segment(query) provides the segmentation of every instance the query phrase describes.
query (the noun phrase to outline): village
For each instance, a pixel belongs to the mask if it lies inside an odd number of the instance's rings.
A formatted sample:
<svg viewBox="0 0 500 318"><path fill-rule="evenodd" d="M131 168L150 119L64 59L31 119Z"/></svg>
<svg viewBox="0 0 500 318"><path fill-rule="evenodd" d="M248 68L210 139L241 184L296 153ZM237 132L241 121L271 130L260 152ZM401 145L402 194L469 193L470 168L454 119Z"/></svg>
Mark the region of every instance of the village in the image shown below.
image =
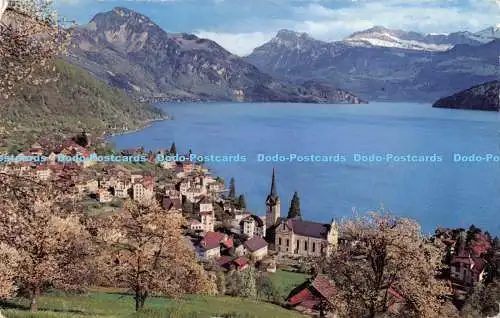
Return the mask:
<svg viewBox="0 0 500 318"><path fill-rule="evenodd" d="M313 262L327 257L335 250L359 244L344 237L336 221L325 224L302 219L299 206L294 206L293 200L288 214L282 214L282 205L277 190L277 180L275 171L270 172L269 191L266 200L262 203L266 210L266 215L257 215L246 209L244 196L236 194L234 179L227 187L223 180L215 176L202 164L188 161L180 162L171 161L155 162L157 154L168 155L176 154L175 144L169 149L154 152L137 149L124 150L119 154L146 157L146 163L136 164L104 163L90 160L95 150L88 141L84 146L70 138L59 144L50 143L40 140L21 152L18 156L46 156L47 160L43 163L19 162L0 165L0 172L45 181L51 180L62 186L72 190L90 214L107 213L120 213L122 203L129 198L137 202L146 203L156 200L167 214L177 214L186 217L184 237L195 253L199 262L223 272L242 271L251 267L261 272L274 273L280 268L301 272L311 277L291 291L286 299L286 306L307 314L325 316L325 304L335 292L334 284L324 275L314 270ZM487 232L483 234L479 229L459 230L439 228L433 238L446 245L446 253L443 257L448 267L442 272L454 292L454 302L464 302L478 283L488 279L488 271L500 264L500 250L498 240L494 242ZM396 288L390 288L387 303L390 312L396 313L403 310L405 301ZM56 159L62 154L68 156L81 156L87 159L80 162L60 162Z"/></svg>

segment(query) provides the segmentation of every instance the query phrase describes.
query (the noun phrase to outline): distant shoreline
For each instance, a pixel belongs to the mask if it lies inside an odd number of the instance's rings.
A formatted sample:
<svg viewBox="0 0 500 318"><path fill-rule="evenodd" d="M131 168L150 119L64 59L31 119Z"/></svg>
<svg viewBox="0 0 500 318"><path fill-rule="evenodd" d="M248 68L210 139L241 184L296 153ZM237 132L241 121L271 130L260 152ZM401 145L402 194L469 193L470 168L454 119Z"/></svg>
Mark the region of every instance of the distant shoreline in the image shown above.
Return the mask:
<svg viewBox="0 0 500 318"><path fill-rule="evenodd" d="M153 123L168 120L172 120L170 116L166 115L162 118L156 119L152 119L147 121L143 124L136 128L131 130L127 130L120 132L113 132L108 135L108 137L122 136L138 132L152 126Z"/></svg>

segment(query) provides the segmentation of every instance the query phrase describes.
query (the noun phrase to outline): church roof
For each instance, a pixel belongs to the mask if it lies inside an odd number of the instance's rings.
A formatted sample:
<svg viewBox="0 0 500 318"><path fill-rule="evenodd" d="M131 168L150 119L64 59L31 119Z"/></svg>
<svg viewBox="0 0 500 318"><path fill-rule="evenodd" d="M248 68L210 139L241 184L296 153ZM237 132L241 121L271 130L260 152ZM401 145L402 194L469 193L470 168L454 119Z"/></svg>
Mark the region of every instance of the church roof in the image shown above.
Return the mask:
<svg viewBox="0 0 500 318"><path fill-rule="evenodd" d="M274 204L279 198L277 193L276 184L275 171L273 167L272 179L270 192L266 200L266 202L269 202Z"/></svg>
<svg viewBox="0 0 500 318"><path fill-rule="evenodd" d="M310 221L306 221L298 219L286 219L286 224L294 233L298 235L317 238L326 239L331 227L330 224L324 224Z"/></svg>

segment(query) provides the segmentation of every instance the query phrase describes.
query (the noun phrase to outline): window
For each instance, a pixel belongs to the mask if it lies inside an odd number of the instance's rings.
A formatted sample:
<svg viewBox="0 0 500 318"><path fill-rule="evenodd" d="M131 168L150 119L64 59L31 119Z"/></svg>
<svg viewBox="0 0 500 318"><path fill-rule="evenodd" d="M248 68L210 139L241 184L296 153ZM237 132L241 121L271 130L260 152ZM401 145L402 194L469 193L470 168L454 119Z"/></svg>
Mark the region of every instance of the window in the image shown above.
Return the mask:
<svg viewBox="0 0 500 318"><path fill-rule="evenodd" d="M307 241L304 241L304 250L307 251L308 247Z"/></svg>
<svg viewBox="0 0 500 318"><path fill-rule="evenodd" d="M282 245L282 240L280 236L278 245Z"/></svg>
<svg viewBox="0 0 500 318"><path fill-rule="evenodd" d="M312 245L312 252L315 252L315 242L313 242Z"/></svg>
<svg viewBox="0 0 500 318"><path fill-rule="evenodd" d="M288 248L289 244L289 239L287 239L286 241L286 245Z"/></svg>
<svg viewBox="0 0 500 318"><path fill-rule="evenodd" d="M296 242L296 249L298 250L300 245L300 241L298 239Z"/></svg>

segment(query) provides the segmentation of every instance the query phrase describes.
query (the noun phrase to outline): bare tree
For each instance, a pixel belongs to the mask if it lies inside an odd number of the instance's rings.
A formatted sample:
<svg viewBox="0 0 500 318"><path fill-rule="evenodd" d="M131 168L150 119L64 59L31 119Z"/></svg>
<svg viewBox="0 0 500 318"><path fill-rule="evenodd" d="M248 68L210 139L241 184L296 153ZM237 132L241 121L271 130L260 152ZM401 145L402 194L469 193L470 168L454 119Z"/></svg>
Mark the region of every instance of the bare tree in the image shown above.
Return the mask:
<svg viewBox="0 0 500 318"><path fill-rule="evenodd" d="M181 227L185 220L182 216L165 213L156 202L148 204L141 204L128 199L125 203L122 212L110 216L105 220L99 220L100 226L98 235L109 253L106 262L103 273L109 281L118 286L129 288L135 295L136 310L142 309L147 298L152 295L157 294L173 297L179 296L185 293L201 293L216 292L217 288L214 277L208 274L196 260L194 253L181 233Z"/></svg>
<svg viewBox="0 0 500 318"><path fill-rule="evenodd" d="M52 287L64 290L83 290L90 277L91 246L88 233L80 221L81 215L76 206L72 194L68 193L57 187L52 183L41 183L20 177L0 174L0 237L0 241L16 250L19 258L14 277L17 286L21 292L28 296L31 302L31 311L37 311L37 299L46 289Z"/></svg>
<svg viewBox="0 0 500 318"><path fill-rule="evenodd" d="M451 291L446 282L435 279L442 268L441 260L444 252L442 247L428 240L421 233L419 224L411 220L373 213L365 217L359 217L344 221L341 226L341 233L344 244L327 259L327 265L321 269L330 276L337 289L337 293L332 301L341 317L374 317L378 315L391 313L407 317L439 317L440 311Z"/></svg>

